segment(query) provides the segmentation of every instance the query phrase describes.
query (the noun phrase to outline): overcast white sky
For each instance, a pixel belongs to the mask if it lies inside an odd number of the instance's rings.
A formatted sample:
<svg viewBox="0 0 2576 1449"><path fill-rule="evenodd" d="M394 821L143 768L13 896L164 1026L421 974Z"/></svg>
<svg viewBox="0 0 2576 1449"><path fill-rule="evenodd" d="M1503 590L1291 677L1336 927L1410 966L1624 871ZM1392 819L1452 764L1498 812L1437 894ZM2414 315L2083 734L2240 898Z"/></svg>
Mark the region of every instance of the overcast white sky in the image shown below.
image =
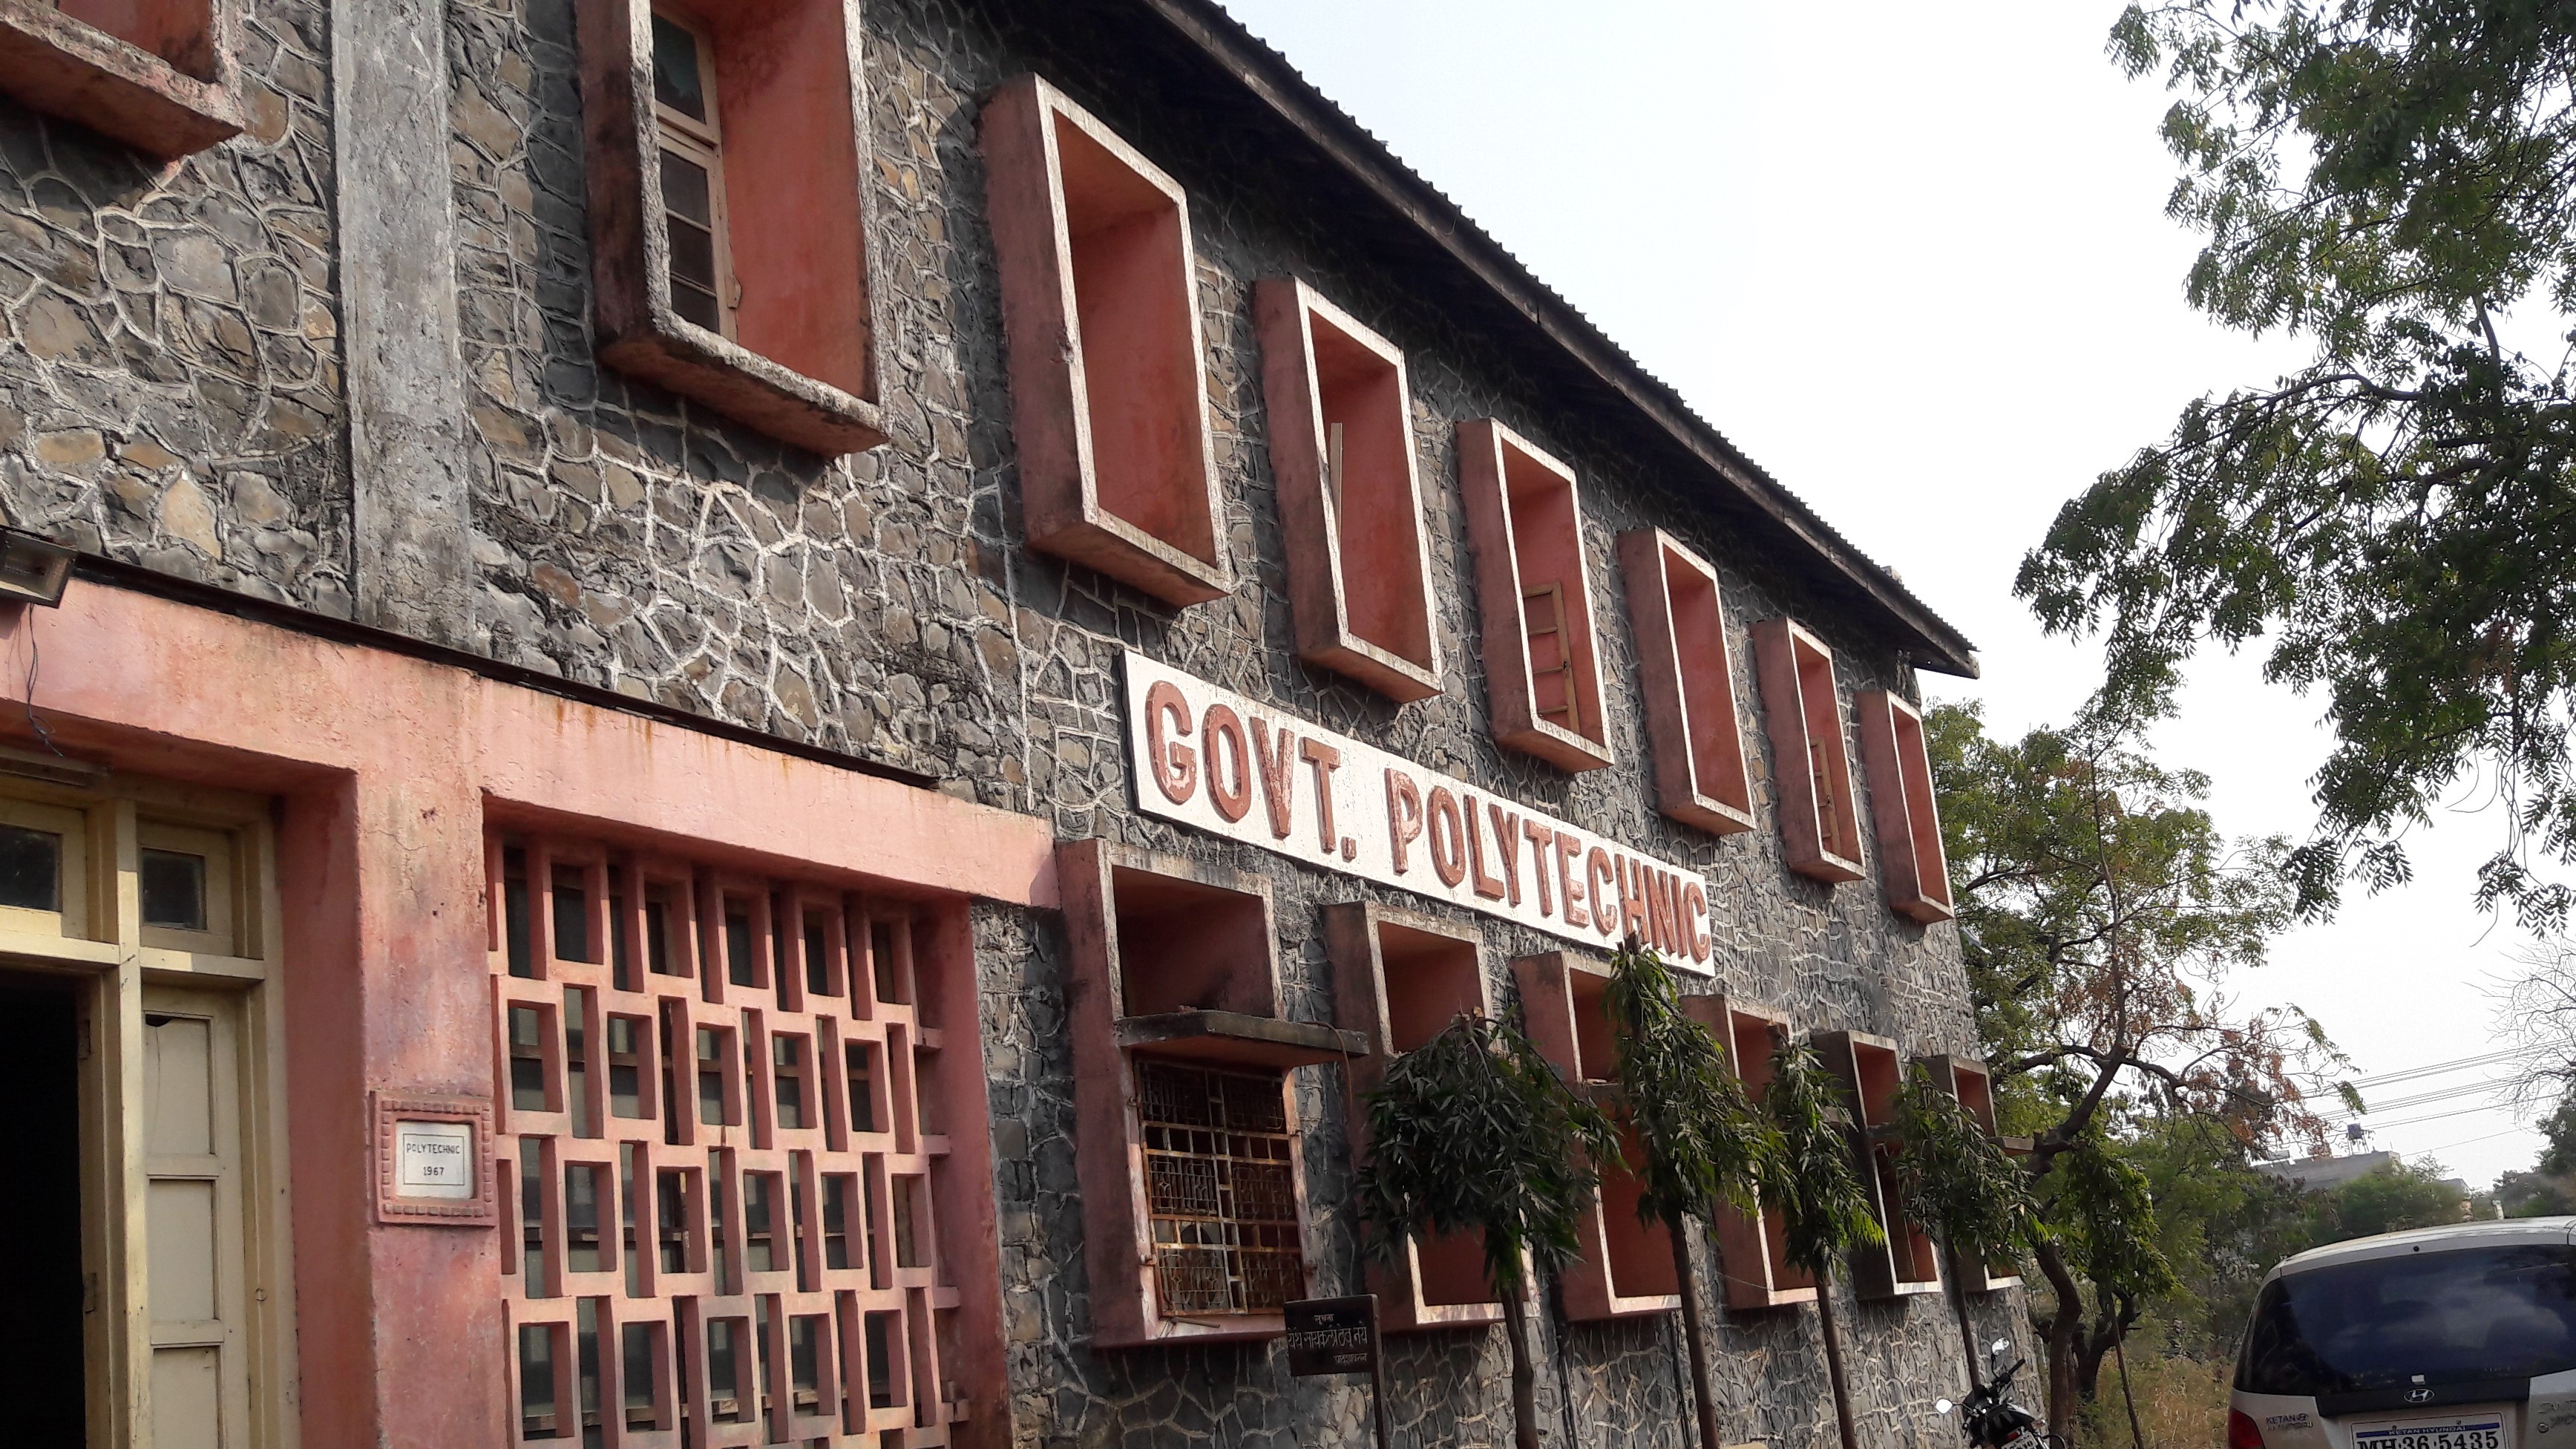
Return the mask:
<svg viewBox="0 0 2576 1449"><path fill-rule="evenodd" d="M2164 430L2191 395L2281 372L2300 352L2216 331L2183 305L2180 282L2195 243L2161 214L2174 171L2154 132L2167 101L2158 84L2125 81L2102 51L2117 4L2094 0L1828 6L1617 0L1225 0L1231 10L1753 456L1980 645L1984 680L1925 676L1935 697L1981 697L1998 731L2065 719L2094 681L2091 651L2043 638L2008 590L2016 564L2067 496ZM2474 910L2472 871L2501 828L2492 813L2455 815L2418 841L2416 883L2281 941L2272 964L2230 984L2247 1003L2292 1001L2318 1016L2367 1076L2471 1058L2499 1048L2490 988L2523 938ZM2212 809L2230 833L2306 831L2307 778L2325 751L2315 703L2263 685L2252 661L2220 659L2198 673L2182 719L2158 735L2163 757L2213 775ZM2482 1186L2537 1155L2539 1135L2475 1096L2376 1111L2375 1145L2433 1157ZM2420 1078L2369 1094L2383 1102L2478 1081L2494 1067Z"/></svg>

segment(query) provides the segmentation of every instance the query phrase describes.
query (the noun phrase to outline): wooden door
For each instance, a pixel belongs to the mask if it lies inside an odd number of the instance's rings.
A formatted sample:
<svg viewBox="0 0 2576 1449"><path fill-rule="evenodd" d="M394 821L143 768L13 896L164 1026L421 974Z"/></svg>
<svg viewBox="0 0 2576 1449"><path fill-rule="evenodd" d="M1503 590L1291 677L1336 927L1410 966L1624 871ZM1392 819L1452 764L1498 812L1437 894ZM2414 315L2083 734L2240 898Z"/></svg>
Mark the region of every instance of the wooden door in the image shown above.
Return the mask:
<svg viewBox="0 0 2576 1449"><path fill-rule="evenodd" d="M239 996L229 993L147 986L143 1001L145 1228L144 1274L149 1318L151 1449L248 1449L251 1443L245 1275Z"/></svg>

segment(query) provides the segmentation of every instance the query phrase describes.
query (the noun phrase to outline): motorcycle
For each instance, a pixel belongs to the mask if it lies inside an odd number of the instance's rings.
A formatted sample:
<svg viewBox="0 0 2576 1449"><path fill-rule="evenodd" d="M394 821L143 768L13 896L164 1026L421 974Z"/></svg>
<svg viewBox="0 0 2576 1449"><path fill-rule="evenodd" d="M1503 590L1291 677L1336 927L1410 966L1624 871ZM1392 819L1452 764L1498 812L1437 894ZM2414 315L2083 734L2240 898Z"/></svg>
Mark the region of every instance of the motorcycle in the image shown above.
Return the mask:
<svg viewBox="0 0 2576 1449"><path fill-rule="evenodd" d="M2018 1358L2006 1367L1990 1370L1987 1383L1972 1390L1963 1402L1955 1404L1945 1397L1936 1401L1935 1413L1946 1417L1956 1409L1961 1412L1965 1436L1972 1449L2065 1449L2062 1437L2042 1431L2037 1417L2008 1400L2014 1374L2025 1364ZM1998 1363L2012 1346L2010 1339L1997 1339L1990 1348L1990 1363Z"/></svg>

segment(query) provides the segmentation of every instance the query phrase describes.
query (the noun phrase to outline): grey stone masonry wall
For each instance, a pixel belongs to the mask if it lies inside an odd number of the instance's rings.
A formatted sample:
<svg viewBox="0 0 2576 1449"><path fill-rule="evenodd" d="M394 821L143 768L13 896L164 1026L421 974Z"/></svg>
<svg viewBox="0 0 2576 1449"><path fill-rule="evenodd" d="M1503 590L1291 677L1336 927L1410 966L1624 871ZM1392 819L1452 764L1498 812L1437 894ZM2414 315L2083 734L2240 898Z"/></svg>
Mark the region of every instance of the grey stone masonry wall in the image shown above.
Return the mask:
<svg viewBox="0 0 2576 1449"><path fill-rule="evenodd" d="M8 521L86 550L343 617L349 613L349 499L330 209L333 180L326 6L301 0L252 0L236 38L251 128L241 138L173 165L159 165L76 124L42 117L0 97L0 310L8 333L0 351L0 509Z"/></svg>

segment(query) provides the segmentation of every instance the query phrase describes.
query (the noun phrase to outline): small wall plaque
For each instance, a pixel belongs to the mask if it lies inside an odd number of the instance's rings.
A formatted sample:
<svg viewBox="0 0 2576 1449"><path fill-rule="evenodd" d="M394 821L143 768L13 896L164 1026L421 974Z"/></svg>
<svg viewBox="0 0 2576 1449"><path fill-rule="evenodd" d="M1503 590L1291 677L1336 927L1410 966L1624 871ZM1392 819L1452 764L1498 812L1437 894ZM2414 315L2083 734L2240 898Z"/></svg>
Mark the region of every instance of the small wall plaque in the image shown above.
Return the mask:
<svg viewBox="0 0 2576 1449"><path fill-rule="evenodd" d="M492 1184L491 1141L493 1114L489 1099L477 1097L415 1097L380 1093L373 1095L371 1114L376 1151L377 1221L472 1227L497 1225L497 1208Z"/></svg>

